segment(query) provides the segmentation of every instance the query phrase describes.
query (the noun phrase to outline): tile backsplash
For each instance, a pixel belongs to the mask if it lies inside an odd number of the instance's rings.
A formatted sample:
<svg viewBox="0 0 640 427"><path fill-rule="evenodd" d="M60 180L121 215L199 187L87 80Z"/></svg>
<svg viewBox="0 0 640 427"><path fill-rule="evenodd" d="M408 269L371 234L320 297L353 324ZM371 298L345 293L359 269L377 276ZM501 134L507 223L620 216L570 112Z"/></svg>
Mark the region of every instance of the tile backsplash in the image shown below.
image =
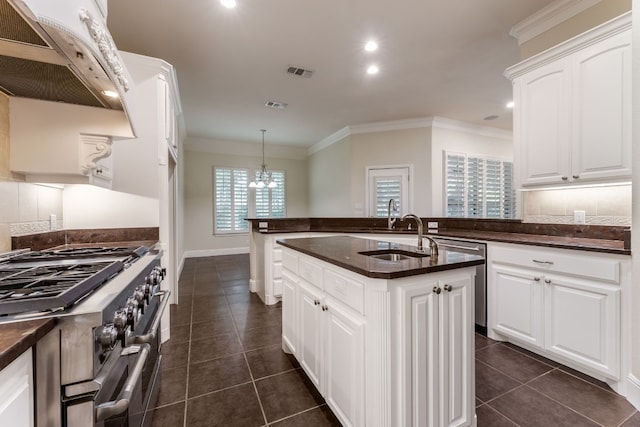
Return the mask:
<svg viewBox="0 0 640 427"><path fill-rule="evenodd" d="M54 227L60 230L63 226L63 189L58 187L14 181L0 181L0 252L11 250L11 236L16 236L41 232L52 230L51 215L55 215Z"/></svg>
<svg viewBox="0 0 640 427"><path fill-rule="evenodd" d="M605 225L630 226L632 217L631 184L599 187L558 189L553 190L523 191L523 216L524 222L537 223L564 224L574 224L574 211L585 211L586 224L597 225Z"/></svg>

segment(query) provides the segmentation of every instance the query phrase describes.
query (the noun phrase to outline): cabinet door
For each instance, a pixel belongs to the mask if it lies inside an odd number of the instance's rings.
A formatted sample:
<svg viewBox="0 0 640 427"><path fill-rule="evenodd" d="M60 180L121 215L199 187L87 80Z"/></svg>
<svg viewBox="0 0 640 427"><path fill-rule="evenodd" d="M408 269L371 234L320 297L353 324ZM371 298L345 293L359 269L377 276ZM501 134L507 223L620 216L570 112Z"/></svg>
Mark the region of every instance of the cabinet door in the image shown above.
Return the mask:
<svg viewBox="0 0 640 427"><path fill-rule="evenodd" d="M296 279L285 270L282 275L283 276L282 311L282 336L283 342L292 354L296 355L298 347L297 322L297 286Z"/></svg>
<svg viewBox="0 0 640 427"><path fill-rule="evenodd" d="M543 347L543 309L542 304L543 292L541 276L535 272L530 270L503 266L494 264L492 268L492 275L494 294L493 298L494 304L495 325L494 331L539 347Z"/></svg>
<svg viewBox="0 0 640 427"><path fill-rule="evenodd" d="M29 349L0 372L0 425L4 426L27 427L32 427L34 424L34 401L32 355L32 350Z"/></svg>
<svg viewBox="0 0 640 427"><path fill-rule="evenodd" d="M515 136L519 154L521 185L533 185L563 182L567 180L570 172L569 117L569 68L566 60L560 60L539 68L517 79L514 88L514 95L518 116Z"/></svg>
<svg viewBox="0 0 640 427"><path fill-rule="evenodd" d="M574 54L572 62L573 70L572 104L573 120L572 179L582 181L631 176L631 35L629 30L579 51Z"/></svg>
<svg viewBox="0 0 640 427"><path fill-rule="evenodd" d="M324 341L326 379L325 392L325 399L343 426L364 426L364 331L365 323L361 316L354 315L328 297L323 306L325 328Z"/></svg>
<svg viewBox="0 0 640 427"><path fill-rule="evenodd" d="M316 388L323 394L321 375L322 350L322 313L321 306L322 294L318 289L301 279L298 285L298 304L299 320L298 349L297 354L299 362Z"/></svg>
<svg viewBox="0 0 640 427"><path fill-rule="evenodd" d="M401 395L399 401L405 405L398 425L421 427L439 427L438 404L438 396L440 391L438 385L440 378L438 364L439 333L438 296L435 291L438 285L437 280L430 283L420 284L400 289L400 322L401 326L400 348L405 349L402 353L404 357L399 361L404 385L399 391Z"/></svg>
<svg viewBox="0 0 640 427"><path fill-rule="evenodd" d="M443 284L440 302L440 371L442 376L440 398L440 408L441 426L471 426L474 416L475 401L474 336L474 322L473 291L471 282L469 278L462 278L458 280L448 281Z"/></svg>
<svg viewBox="0 0 640 427"><path fill-rule="evenodd" d="M619 379L619 333L620 289L616 286L603 285L582 280L553 275L546 275L544 280L545 286L545 315L546 319L545 336L545 347L551 352L602 373L611 378Z"/></svg>

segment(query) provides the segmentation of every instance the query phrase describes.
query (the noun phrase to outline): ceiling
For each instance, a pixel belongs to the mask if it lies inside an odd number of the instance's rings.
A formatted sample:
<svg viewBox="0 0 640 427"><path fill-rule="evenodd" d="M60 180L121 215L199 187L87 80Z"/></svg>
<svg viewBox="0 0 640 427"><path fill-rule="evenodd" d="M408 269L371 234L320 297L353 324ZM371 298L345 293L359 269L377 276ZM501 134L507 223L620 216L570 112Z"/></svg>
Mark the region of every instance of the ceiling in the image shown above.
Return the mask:
<svg viewBox="0 0 640 427"><path fill-rule="evenodd" d="M311 146L348 125L437 116L510 130L513 114L504 106L511 98L511 83L502 75L505 68L519 61L518 41L508 35L512 26L553 1L549 0L325 0L321 1L289 0L239 0L236 9L227 9L216 0L109 0L108 25L117 46L121 50L164 59L176 68L181 99L188 136L223 140L260 142L260 128L266 128L265 144ZM290 65L314 71L311 79L286 74ZM375 53L364 52L363 45L370 38L376 39L380 47ZM283 110L264 107L266 101L286 102L289 106ZM378 64L380 72L369 76L365 70L370 63ZM492 114L499 117L493 120L483 120Z"/></svg>

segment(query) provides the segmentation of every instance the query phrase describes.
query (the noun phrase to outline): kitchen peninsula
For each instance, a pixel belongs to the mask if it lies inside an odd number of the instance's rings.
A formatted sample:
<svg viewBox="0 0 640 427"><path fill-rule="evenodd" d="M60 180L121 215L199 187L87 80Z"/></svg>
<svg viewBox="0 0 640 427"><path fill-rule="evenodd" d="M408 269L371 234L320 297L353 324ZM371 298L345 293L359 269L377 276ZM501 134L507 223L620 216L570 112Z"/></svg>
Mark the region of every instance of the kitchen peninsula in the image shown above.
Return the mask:
<svg viewBox="0 0 640 427"><path fill-rule="evenodd" d="M286 238L277 240L282 249L283 349L294 354L309 377L344 426L389 426L410 425L433 426L475 426L475 405L473 284L476 266L485 262L481 256L449 250L440 250L438 256L415 252L417 247L389 242L341 235L337 236Z"/></svg>

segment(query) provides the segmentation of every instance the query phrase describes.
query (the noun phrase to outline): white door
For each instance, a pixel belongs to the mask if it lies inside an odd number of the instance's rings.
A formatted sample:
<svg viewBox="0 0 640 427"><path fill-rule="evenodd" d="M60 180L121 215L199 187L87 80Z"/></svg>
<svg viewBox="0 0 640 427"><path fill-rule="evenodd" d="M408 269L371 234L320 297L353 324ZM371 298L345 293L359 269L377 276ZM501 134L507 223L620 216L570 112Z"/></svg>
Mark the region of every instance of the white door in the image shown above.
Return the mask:
<svg viewBox="0 0 640 427"><path fill-rule="evenodd" d="M577 52L573 61L573 85L572 106L574 113L573 121L572 180L577 181L624 176L631 176L631 37L630 30Z"/></svg>
<svg viewBox="0 0 640 427"><path fill-rule="evenodd" d="M365 421L364 404L364 334L365 323L362 317L351 314L347 309L341 308L332 298L327 298L322 307L324 312L325 337L325 364L326 376L325 399L343 426L364 426Z"/></svg>
<svg viewBox="0 0 640 427"><path fill-rule="evenodd" d="M475 405L475 371L474 367L475 359L473 325L475 324L472 283L467 277L459 280L449 281L442 285L442 291L439 297L440 319L440 371L442 376L440 398L440 413L442 426L459 427L472 425Z"/></svg>
<svg viewBox="0 0 640 427"><path fill-rule="evenodd" d="M520 151L520 162L522 185L564 182L569 179L570 154L569 95L569 68L567 60L560 60L539 68L516 79L514 97L518 111L519 123L516 138Z"/></svg>
<svg viewBox="0 0 640 427"><path fill-rule="evenodd" d="M392 217L400 217L401 215L410 211L409 191L410 173L409 167L400 167L396 168L367 168L367 174L368 176L367 181L368 189L367 193L368 203L368 209L366 215L370 217L387 217L389 202L392 198L398 208L396 212L392 212Z"/></svg>
<svg viewBox="0 0 640 427"><path fill-rule="evenodd" d="M299 322L298 349L297 354L300 364L316 388L323 394L323 383L321 379L322 345L322 313L321 306L322 294L316 288L302 280L298 283L298 302Z"/></svg>
<svg viewBox="0 0 640 427"><path fill-rule="evenodd" d="M619 378L618 350L619 346L619 337L620 289L616 286L597 284L583 280L551 275L546 275L544 279L545 287L545 307L546 311L545 346L551 352L579 363L587 367L601 372L611 378Z"/></svg>
<svg viewBox="0 0 640 427"><path fill-rule="evenodd" d="M285 270L282 273L282 335L283 342L294 355L297 355L297 345L298 341L297 336L297 303L298 303L296 291L297 287L296 279Z"/></svg>
<svg viewBox="0 0 640 427"><path fill-rule="evenodd" d="M494 294L492 299L494 303L495 325L493 329L497 332L542 348L543 344L543 324L544 320L542 303L543 297L542 278L540 274L529 270L498 265L492 265L492 275Z"/></svg>

